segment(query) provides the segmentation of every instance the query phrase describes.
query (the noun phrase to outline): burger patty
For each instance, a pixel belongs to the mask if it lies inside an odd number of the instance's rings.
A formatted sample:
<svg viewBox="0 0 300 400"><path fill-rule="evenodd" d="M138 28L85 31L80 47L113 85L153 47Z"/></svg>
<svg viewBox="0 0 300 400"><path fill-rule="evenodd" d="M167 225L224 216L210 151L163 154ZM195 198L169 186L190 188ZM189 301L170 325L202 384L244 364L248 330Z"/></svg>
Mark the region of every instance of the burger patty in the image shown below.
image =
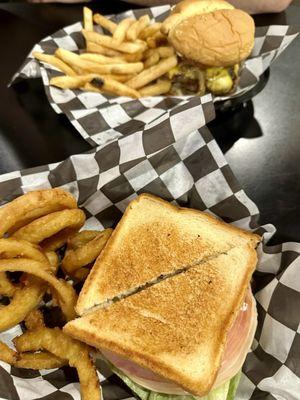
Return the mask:
<svg viewBox="0 0 300 400"><path fill-rule="evenodd" d="M199 95L201 96L208 92L218 95L229 93L234 86L234 81L236 80L238 73L238 66L224 68L220 67L216 68L208 68L205 70L181 60L178 65L168 72L168 78L171 79L172 85L169 95Z"/></svg>
<svg viewBox="0 0 300 400"><path fill-rule="evenodd" d="M204 95L206 90L205 85L205 72L196 66L187 63L181 60L178 65L178 66L169 71L168 76L172 82L171 95L194 95L192 94Z"/></svg>

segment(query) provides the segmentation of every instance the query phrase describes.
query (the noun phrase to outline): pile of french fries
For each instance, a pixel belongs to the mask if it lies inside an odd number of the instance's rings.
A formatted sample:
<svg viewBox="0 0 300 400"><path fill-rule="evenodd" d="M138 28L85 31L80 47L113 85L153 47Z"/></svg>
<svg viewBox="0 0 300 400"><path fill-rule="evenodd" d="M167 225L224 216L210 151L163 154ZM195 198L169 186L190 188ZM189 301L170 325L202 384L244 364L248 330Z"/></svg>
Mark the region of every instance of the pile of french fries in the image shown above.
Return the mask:
<svg viewBox="0 0 300 400"><path fill-rule="evenodd" d="M99 14L94 14L88 7L83 8L83 28L82 33L86 42L86 49L79 54L60 48L56 50L54 56L34 51L33 56L40 61L51 65L62 71L65 75L54 77L50 80L50 85L63 89L81 89L87 91L111 94L135 98L160 95L168 93L171 87L171 82L165 74L176 66L178 62L174 49L168 45L167 36L160 32L161 22L151 23L148 15L143 15L137 20L125 18L118 24ZM101 26L109 34L101 34L94 30L94 23Z"/></svg>

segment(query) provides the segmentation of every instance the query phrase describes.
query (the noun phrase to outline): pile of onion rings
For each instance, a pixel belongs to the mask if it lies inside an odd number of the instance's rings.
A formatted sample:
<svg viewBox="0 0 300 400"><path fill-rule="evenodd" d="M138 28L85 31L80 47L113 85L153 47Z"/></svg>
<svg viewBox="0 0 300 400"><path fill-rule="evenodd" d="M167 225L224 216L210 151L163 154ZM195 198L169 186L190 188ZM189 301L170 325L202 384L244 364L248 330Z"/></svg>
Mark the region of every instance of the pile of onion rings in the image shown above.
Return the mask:
<svg viewBox="0 0 300 400"><path fill-rule="evenodd" d="M0 360L19 368L43 369L58 368L68 364L77 369L83 399L96 400L101 399L101 389L95 368L89 354L91 350L88 346L69 337L57 326L50 328L46 326L42 310L46 308L44 298L48 296L47 311L57 312L57 305L60 308L65 322L76 317L75 308L77 297L73 284L86 279L90 268L105 246L113 230L107 229L101 232L95 231L79 231L85 223L85 213L77 207L76 199L69 193L60 189L48 189L30 192L13 200L0 209L0 333L20 324L24 327L22 335L14 339L15 350L0 341Z"/></svg>

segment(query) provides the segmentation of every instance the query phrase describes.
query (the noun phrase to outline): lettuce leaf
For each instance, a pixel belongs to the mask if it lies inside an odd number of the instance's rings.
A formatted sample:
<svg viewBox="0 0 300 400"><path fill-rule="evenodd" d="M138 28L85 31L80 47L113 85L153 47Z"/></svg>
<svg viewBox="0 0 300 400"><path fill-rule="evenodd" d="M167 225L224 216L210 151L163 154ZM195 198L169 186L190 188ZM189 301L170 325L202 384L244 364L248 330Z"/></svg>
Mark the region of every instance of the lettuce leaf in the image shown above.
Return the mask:
<svg viewBox="0 0 300 400"><path fill-rule="evenodd" d="M146 389L132 381L130 378L121 371L109 364L114 373L122 379L127 386L142 400L233 400L238 386L241 374L240 372L229 381L226 382L221 386L211 391L207 396L203 397L198 397L191 395L171 395L167 394L159 393Z"/></svg>
<svg viewBox="0 0 300 400"><path fill-rule="evenodd" d="M228 390L229 392L230 381L227 381L221 386L213 390L206 396L207 400L227 400Z"/></svg>
<svg viewBox="0 0 300 400"><path fill-rule="evenodd" d="M146 389L132 381L129 377L119 370L114 367L112 368L114 373L119 376L119 378L123 380L126 385L142 400L195 400L200 399L196 397L191 395L183 396L185 395L174 395L159 393ZM201 398L201 400L206 400L206 398Z"/></svg>
<svg viewBox="0 0 300 400"><path fill-rule="evenodd" d="M241 375L241 371L239 371L230 381L230 383L227 398L226 400L234 400L235 395L240 381Z"/></svg>

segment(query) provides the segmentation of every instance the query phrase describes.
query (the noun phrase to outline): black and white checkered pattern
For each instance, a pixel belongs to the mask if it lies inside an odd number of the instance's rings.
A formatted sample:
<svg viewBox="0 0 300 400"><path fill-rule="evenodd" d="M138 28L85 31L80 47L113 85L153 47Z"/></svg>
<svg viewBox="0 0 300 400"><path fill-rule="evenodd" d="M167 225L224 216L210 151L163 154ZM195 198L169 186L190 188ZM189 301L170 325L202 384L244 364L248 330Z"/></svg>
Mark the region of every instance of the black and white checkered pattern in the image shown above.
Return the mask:
<svg viewBox="0 0 300 400"><path fill-rule="evenodd" d="M259 316L259 323L252 351L248 356L244 366L242 379L236 400L294 400L299 399L300 387L300 284L300 243L287 243L273 247L267 246L267 242L276 230L272 225L258 226L259 210L246 195L235 178L221 151L205 125L204 127L157 146L156 130L151 130L148 140L138 131L108 144L93 149L88 153L73 156L62 162L10 173L0 176L0 199L2 205L23 193L40 188L61 187L72 192L87 215L86 227L99 229L116 225L130 200L142 192L150 192L177 204L204 210L245 229L254 230L264 236L264 243L259 249L259 263L254 279ZM26 400L37 399L65 400L79 399L79 388L76 376L68 368L48 371L29 371L13 368L0 361L0 399ZM132 393L115 377L101 367L101 378L105 400L132 399ZM17 327L10 331L0 334L0 339L7 343L20 331Z"/></svg>
<svg viewBox="0 0 300 400"><path fill-rule="evenodd" d="M197 105L199 106L207 101L207 96L202 99L194 96L170 97L161 96L144 98L137 100L130 99L126 97L118 97L96 93L84 92L77 90L63 90L49 86L49 80L54 76L62 74L47 64L41 64L32 58L31 52L13 79L42 77L46 93L50 104L57 113L65 113L71 122L85 140L93 146L102 145L135 131L146 128L158 118L168 117L168 113L175 112L182 106L189 110L189 116L194 124L188 125L189 133L194 129L199 129L201 125L201 118ZM299 34L299 30L292 27L280 25L257 28L255 34L255 44L252 54L245 62L242 68L239 84L234 94L221 97L215 97L214 101L226 100L245 93L254 87L263 73L270 65L295 38ZM62 29L44 39L31 50L53 54L59 46L72 51L76 51L84 48L84 41L81 34L82 24L79 22ZM148 9L130 11L110 17L118 22L125 17L139 18L143 14L147 13L153 21L162 21L169 14L170 6L161 6Z"/></svg>

